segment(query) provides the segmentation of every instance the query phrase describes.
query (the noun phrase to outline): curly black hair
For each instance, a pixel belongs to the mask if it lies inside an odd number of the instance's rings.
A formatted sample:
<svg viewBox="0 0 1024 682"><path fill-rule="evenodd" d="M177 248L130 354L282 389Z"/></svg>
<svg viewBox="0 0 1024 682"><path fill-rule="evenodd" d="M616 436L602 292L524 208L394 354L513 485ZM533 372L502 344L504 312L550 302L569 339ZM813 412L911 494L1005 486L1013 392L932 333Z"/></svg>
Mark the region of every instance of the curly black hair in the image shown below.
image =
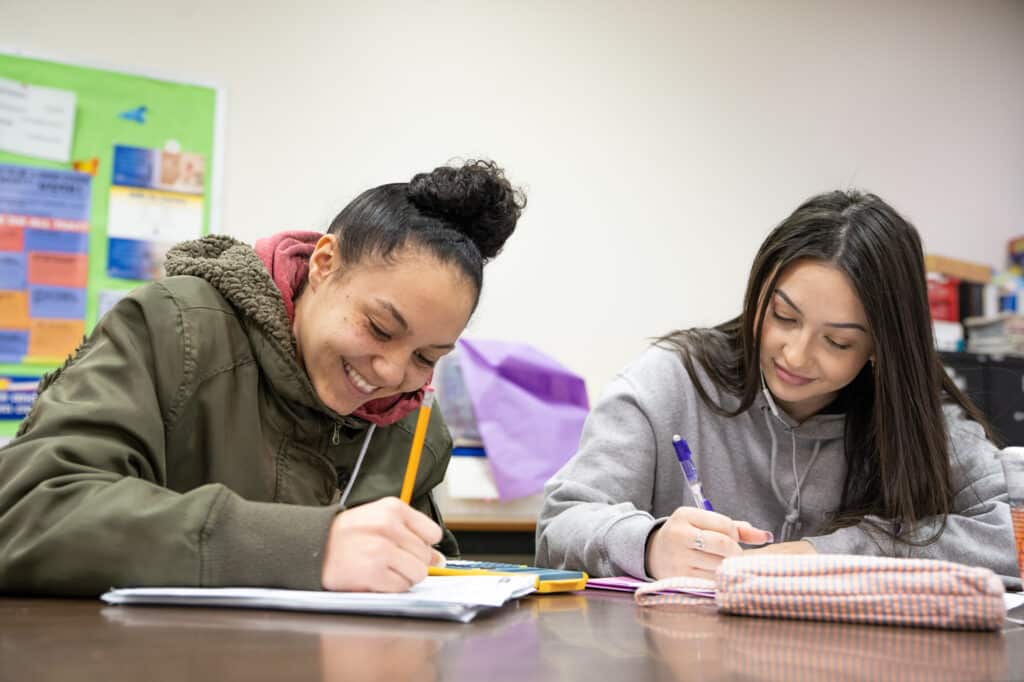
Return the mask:
<svg viewBox="0 0 1024 682"><path fill-rule="evenodd" d="M373 256L388 262L409 247L423 248L442 262L456 264L475 286L478 300L482 284L483 265L499 253L513 231L526 204L525 194L506 179L503 171L494 161L468 160L464 164L441 166L430 172L416 174L410 182L386 184L365 191L343 209L331 223L328 233L337 235L342 261L353 266Z"/></svg>
<svg viewBox="0 0 1024 682"><path fill-rule="evenodd" d="M524 194L511 186L502 169L492 161L470 160L460 167L442 166L429 173L420 173L413 177L408 186L408 195L411 202L426 214L431 214L448 221L475 244L486 261L499 253L505 242L514 230L526 202Z"/></svg>

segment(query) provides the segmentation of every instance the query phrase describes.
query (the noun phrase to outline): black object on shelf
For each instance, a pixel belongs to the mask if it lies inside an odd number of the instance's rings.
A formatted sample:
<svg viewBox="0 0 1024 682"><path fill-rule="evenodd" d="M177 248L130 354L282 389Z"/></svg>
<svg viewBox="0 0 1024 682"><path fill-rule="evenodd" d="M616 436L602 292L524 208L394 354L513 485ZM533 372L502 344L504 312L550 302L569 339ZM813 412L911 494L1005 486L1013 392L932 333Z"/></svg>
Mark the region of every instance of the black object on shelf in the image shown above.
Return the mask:
<svg viewBox="0 0 1024 682"><path fill-rule="evenodd" d="M940 352L940 356L949 374L988 418L998 435L1004 439L1006 445L1024 445L1024 357L969 353Z"/></svg>
<svg viewBox="0 0 1024 682"><path fill-rule="evenodd" d="M984 315L984 285L965 281L961 281L958 286L959 312L959 319L961 324L966 317L979 317Z"/></svg>

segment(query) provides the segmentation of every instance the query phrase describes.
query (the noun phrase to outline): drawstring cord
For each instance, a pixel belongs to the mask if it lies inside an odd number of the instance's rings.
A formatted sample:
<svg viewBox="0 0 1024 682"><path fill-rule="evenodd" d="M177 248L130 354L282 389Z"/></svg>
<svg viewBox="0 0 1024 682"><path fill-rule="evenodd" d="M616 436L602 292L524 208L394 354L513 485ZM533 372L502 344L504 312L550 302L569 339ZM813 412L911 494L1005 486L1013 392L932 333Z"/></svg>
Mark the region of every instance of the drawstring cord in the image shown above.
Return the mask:
<svg viewBox="0 0 1024 682"><path fill-rule="evenodd" d="M343 509L350 493L352 489L367 450L371 439L377 425L371 422L366 436L360 450L355 466L343 493L342 494L338 504Z"/></svg>
<svg viewBox="0 0 1024 682"><path fill-rule="evenodd" d="M775 475L778 447L777 440L773 426L767 412L761 409L771 438L770 481L774 493L777 499L786 510L785 520L780 533L780 541L788 541L802 526L800 519L802 502L801 495L801 489L811 469L815 463L821 451L821 440L816 440L810 460L805 468L802 476L798 475L797 460L797 450L795 430L786 425L791 437L792 445L791 459L794 479L796 487L788 502L780 491Z"/></svg>

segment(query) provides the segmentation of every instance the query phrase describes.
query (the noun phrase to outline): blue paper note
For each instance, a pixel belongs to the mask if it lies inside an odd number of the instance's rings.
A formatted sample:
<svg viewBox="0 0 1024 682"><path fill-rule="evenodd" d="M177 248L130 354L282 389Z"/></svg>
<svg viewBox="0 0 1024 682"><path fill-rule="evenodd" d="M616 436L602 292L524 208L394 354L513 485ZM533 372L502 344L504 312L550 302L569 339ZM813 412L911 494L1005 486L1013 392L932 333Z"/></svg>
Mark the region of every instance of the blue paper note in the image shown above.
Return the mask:
<svg viewBox="0 0 1024 682"><path fill-rule="evenodd" d="M127 279L152 279L152 274L154 267L153 244L147 241L110 237L108 247L108 276Z"/></svg>
<svg viewBox="0 0 1024 682"><path fill-rule="evenodd" d="M63 253L88 253L89 234L85 232L34 229L29 228L24 230L24 242L26 251L39 251Z"/></svg>
<svg viewBox="0 0 1024 682"><path fill-rule="evenodd" d="M76 172L5 164L0 164L0 213L80 221L89 221L91 175Z"/></svg>
<svg viewBox="0 0 1024 682"><path fill-rule="evenodd" d="M29 334L28 330L20 330L0 329L0 362L9 363L20 363L27 354L28 350Z"/></svg>
<svg viewBox="0 0 1024 682"><path fill-rule="evenodd" d="M21 252L0 252L0 290L21 290L25 289L27 285L26 268L26 254Z"/></svg>
<svg viewBox="0 0 1024 682"><path fill-rule="evenodd" d="M114 149L112 184L116 185L149 188L153 187L153 179L155 175L155 166L158 161L158 150L118 145Z"/></svg>
<svg viewBox="0 0 1024 682"><path fill-rule="evenodd" d="M29 301L30 317L34 318L63 319L85 319L86 293L84 289L49 286L29 286Z"/></svg>

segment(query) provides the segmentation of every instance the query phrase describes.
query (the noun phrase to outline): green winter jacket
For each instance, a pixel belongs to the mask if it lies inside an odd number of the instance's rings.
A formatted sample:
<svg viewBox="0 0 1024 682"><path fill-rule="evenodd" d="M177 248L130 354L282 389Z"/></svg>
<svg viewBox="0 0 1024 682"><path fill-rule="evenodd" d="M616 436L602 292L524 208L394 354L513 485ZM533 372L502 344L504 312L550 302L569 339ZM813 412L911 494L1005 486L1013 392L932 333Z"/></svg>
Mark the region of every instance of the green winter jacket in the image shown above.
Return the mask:
<svg viewBox="0 0 1024 682"><path fill-rule="evenodd" d="M222 235L181 244L168 254L166 278L136 289L110 311L65 366L42 381L39 395L17 438L0 451L0 592L95 596L113 586L267 586L319 590L325 539L370 424L362 419L336 414L322 403L297 361L294 341L281 295L252 248ZM399 493L417 416L415 412L394 424L376 428L346 505L353 506ZM430 491L444 478L452 442L438 410L433 410L413 495L413 506L442 523ZM440 550L451 556L458 552L453 536L446 529Z"/></svg>

